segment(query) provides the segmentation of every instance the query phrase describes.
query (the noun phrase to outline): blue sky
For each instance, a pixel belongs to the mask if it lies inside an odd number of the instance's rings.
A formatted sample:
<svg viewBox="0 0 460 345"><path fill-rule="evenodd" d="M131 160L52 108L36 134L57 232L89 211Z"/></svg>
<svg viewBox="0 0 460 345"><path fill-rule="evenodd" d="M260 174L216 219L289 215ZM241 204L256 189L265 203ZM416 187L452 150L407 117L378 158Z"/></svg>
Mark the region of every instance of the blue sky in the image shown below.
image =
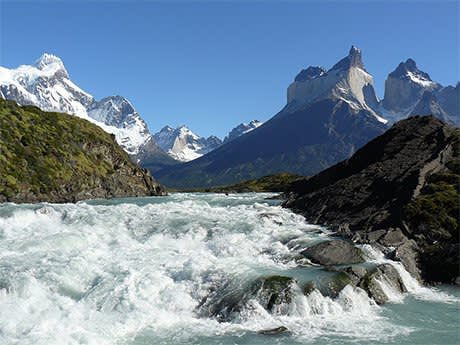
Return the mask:
<svg viewBox="0 0 460 345"><path fill-rule="evenodd" d="M459 1L451 1L183 1L16 1L0 0L0 65L10 67L32 63L44 52L50 52L62 58L72 78L78 85L98 98L118 93L130 99L154 132L166 124L175 125L185 124L198 134L223 136L236 124L253 119L267 120L284 106L287 86L301 69L311 65L321 65L328 68L345 55L352 44L362 49L365 66L374 77L378 94L382 97L385 78L401 61L411 57L435 80L445 85L456 83L459 79Z"/></svg>

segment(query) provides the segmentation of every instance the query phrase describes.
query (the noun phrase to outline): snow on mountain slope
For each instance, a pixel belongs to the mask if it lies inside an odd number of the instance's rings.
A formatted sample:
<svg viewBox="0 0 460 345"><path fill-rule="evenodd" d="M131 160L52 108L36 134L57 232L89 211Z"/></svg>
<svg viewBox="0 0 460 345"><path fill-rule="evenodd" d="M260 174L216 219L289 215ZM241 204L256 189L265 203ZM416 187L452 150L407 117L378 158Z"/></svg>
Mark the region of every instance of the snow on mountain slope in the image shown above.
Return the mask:
<svg viewBox="0 0 460 345"><path fill-rule="evenodd" d="M222 144L221 140L215 136L212 136L205 138L198 136L185 126L181 126L177 128L173 128L169 126L166 126L153 136L158 145L172 157L180 161L185 162L193 160L213 150Z"/></svg>
<svg viewBox="0 0 460 345"><path fill-rule="evenodd" d="M106 131L111 132L112 128L117 128L115 134L120 145L122 145L128 153L135 154L139 152L141 146L145 144L152 137L145 122L136 111L133 106L128 100L121 96L110 96L91 104L88 108L88 113L89 117L99 122L104 124L104 127L109 127Z"/></svg>
<svg viewBox="0 0 460 345"><path fill-rule="evenodd" d="M70 81L68 73L60 59L53 55L45 54L32 66L22 65L15 69L8 69L0 66L0 87L4 96L8 99L13 99L22 104L28 104L35 105L44 110L65 112L73 114L78 114L87 119L86 107L94 101L93 97L79 88Z"/></svg>
<svg viewBox="0 0 460 345"><path fill-rule="evenodd" d="M113 96L97 101L89 94L81 89L71 81L68 73L61 59L56 56L45 53L38 59L34 65L22 65L15 69L0 67L0 97L13 100L22 105L34 105L46 111L55 111L69 113L88 120L98 125L106 131L115 135L117 141L130 155L136 155L144 144L148 142L151 137L146 124L128 100L120 96Z"/></svg>
<svg viewBox="0 0 460 345"><path fill-rule="evenodd" d="M427 73L420 70L413 59L408 59L404 62L401 62L395 70L389 74L385 84L385 92L383 101L379 110L388 117L391 122L395 122L411 114L423 95L426 91L433 92L441 88L441 85L433 81Z"/></svg>
<svg viewBox="0 0 460 345"><path fill-rule="evenodd" d="M387 122L376 111L379 101L375 93L372 76L366 71L361 56L361 51L352 45L348 55L337 63L327 71L320 67L316 67L312 66L300 72L293 83L288 87L287 100L288 102L285 113L289 113L309 104L325 99L338 99L350 104L351 107L357 110L364 109L369 111L382 123Z"/></svg>
<svg viewBox="0 0 460 345"><path fill-rule="evenodd" d="M224 143L226 143L237 138L238 137L249 132L262 125L264 123L263 122L256 120L252 120L251 122L247 123L242 123L232 129L224 139Z"/></svg>

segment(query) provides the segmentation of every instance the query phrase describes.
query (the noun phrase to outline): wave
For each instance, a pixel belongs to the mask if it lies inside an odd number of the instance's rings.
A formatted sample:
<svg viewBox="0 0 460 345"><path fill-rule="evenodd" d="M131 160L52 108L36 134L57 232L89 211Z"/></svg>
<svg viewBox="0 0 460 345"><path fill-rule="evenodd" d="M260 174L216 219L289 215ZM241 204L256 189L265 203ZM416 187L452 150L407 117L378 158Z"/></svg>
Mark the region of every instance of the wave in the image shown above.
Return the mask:
<svg viewBox="0 0 460 345"><path fill-rule="evenodd" d="M200 304L212 291L230 281L234 289L242 288L244 284L262 276L277 275L293 275L299 263L298 253L303 245L327 238L329 231L306 223L304 218L278 206L272 201L263 200L270 195L248 194L235 196L187 194L175 194L169 197L83 202L76 204L0 205L0 310L9 312L0 313L0 344L114 344L147 343L191 343L193 339L251 334L283 325L288 328L293 342L308 343L319 337L341 337L364 340L389 339L412 332L410 327L396 325L382 315L381 310L362 289L346 286L334 300L315 290L306 297L301 288L302 277L295 277L292 301L268 312L257 298L250 298L236 316L224 322L198 313ZM303 270L309 274L322 274L315 266L307 266Z"/></svg>

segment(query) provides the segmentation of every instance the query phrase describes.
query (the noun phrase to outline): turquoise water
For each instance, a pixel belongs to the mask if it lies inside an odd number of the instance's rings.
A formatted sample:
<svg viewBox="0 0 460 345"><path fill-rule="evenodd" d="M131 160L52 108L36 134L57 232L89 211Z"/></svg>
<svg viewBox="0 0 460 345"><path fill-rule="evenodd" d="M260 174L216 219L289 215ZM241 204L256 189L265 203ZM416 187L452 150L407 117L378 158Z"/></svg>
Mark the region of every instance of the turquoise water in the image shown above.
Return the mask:
<svg viewBox="0 0 460 345"><path fill-rule="evenodd" d="M278 201L265 199L271 194L246 194L225 196L220 194L173 194L167 197L103 200L97 200L72 204L0 205L0 344L299 344L460 344L460 292L458 288L443 286L433 289L422 287L400 266L396 266L409 290L404 296L390 291L391 303L378 307L362 290L347 286L335 300L322 296L318 290L305 297L301 291L304 281L325 279L331 273L305 262L298 254L306 246L329 238L329 230L305 223L302 217L280 207ZM282 275L295 277L294 297L290 303L274 313L267 312L255 298L227 322L220 322L200 309L200 303L213 291L237 291L258 278L271 275ZM274 336L260 335L257 331L286 326L290 332ZM386 261L377 250L363 246L371 263Z"/></svg>

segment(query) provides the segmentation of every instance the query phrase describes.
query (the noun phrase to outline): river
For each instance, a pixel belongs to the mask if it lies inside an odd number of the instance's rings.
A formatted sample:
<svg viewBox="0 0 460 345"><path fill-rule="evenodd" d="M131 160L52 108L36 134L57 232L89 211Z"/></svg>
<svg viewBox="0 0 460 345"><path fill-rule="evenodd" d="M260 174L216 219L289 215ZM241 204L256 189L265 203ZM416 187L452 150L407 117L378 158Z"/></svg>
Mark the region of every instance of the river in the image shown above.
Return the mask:
<svg viewBox="0 0 460 345"><path fill-rule="evenodd" d="M298 253L307 245L328 239L331 233L327 229L306 223L303 217L279 206L279 201L265 199L272 194L176 194L165 197L137 198L86 201L75 204L40 204L28 205L0 204L0 344L43 345L84 344L93 345L116 344L229 344L460 344L460 289L447 286L428 288L420 286L400 265L395 263L409 291L403 295L390 291L390 303L378 307L362 289L346 286L334 300L315 290L306 297L302 291L303 284L311 280L319 281L332 273L305 261ZM269 312L259 304L257 298L250 299L239 312L223 322L207 312L203 306L209 295L225 291L229 293L246 288L251 281L273 275L295 277L292 298L288 304ZM363 245L369 264L386 261L380 252ZM259 331L281 326L287 327L288 331L277 335L262 335Z"/></svg>

